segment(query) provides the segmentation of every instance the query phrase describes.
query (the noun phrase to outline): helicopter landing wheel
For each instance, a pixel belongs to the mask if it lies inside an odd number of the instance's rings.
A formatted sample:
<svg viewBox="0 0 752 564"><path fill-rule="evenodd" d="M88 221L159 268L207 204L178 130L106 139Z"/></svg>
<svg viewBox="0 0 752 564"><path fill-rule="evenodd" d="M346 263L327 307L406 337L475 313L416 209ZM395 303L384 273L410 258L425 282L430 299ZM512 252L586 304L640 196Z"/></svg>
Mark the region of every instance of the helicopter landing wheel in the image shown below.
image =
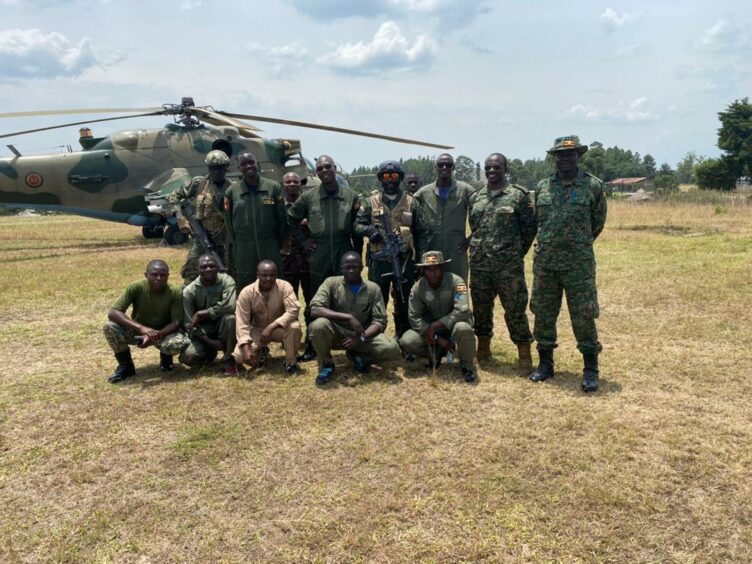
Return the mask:
<svg viewBox="0 0 752 564"><path fill-rule="evenodd" d="M164 233L164 228L161 224L156 226L142 226L142 235L147 239L151 239L162 238Z"/></svg>
<svg viewBox="0 0 752 564"><path fill-rule="evenodd" d="M180 245L186 242L188 238L186 234L181 231L176 225L169 225L164 232L164 241L169 245Z"/></svg>

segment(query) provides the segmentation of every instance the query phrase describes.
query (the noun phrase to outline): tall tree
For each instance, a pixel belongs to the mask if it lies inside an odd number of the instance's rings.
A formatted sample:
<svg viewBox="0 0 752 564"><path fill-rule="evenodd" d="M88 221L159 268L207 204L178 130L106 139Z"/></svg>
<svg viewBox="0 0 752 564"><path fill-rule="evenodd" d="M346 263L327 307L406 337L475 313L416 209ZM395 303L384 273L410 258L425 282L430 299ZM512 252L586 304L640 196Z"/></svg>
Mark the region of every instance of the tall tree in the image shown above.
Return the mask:
<svg viewBox="0 0 752 564"><path fill-rule="evenodd" d="M747 97L740 100L734 100L725 111L719 112L718 116L721 122L721 126L718 131L718 147L724 151L722 158L726 160L726 168L737 176L752 176L752 104Z"/></svg>
<svg viewBox="0 0 752 564"><path fill-rule="evenodd" d="M646 175L651 178L655 176L657 171L656 170L656 162L654 158L651 154L647 154L643 157L642 164L645 169Z"/></svg>

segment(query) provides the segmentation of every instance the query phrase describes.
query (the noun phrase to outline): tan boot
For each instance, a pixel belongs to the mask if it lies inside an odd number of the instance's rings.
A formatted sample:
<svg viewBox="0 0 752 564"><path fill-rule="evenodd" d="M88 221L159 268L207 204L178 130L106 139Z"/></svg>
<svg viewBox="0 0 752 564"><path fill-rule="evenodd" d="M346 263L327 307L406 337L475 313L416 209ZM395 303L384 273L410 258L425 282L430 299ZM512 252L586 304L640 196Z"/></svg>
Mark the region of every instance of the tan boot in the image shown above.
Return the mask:
<svg viewBox="0 0 752 564"><path fill-rule="evenodd" d="M520 376L527 376L532 373L533 369L530 343L517 344L518 352L518 372Z"/></svg>
<svg viewBox="0 0 752 564"><path fill-rule="evenodd" d="M479 362L491 359L492 358L492 354L490 346L491 344L491 337L478 337L478 343L477 358Z"/></svg>

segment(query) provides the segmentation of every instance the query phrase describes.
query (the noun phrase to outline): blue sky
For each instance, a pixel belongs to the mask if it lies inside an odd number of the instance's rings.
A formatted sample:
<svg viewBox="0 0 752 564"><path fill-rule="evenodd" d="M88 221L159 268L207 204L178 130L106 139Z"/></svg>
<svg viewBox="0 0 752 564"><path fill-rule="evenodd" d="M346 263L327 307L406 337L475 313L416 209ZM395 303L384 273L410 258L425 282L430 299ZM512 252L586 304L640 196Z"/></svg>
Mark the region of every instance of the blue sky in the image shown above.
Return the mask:
<svg viewBox="0 0 752 564"><path fill-rule="evenodd" d="M233 111L317 122L455 145L454 153L480 160L497 150L512 158L542 157L556 136L575 133L583 140L633 149L674 165L687 151L716 156L717 113L735 99L752 94L752 12L745 1L623 2L524 0L511 1L385 0L282 0L277 2L185 0L0 0L0 111L92 107L143 107L179 102L181 96L192 95L198 104ZM391 158L438 154L436 150L289 127L259 124L269 137L299 138L308 157L328 152L346 169ZM7 140L27 152L76 143L77 127ZM4 132L66 121L67 117L2 120L0 130ZM116 123L92 126L98 136L125 127ZM133 127L159 127L164 119L133 120Z"/></svg>

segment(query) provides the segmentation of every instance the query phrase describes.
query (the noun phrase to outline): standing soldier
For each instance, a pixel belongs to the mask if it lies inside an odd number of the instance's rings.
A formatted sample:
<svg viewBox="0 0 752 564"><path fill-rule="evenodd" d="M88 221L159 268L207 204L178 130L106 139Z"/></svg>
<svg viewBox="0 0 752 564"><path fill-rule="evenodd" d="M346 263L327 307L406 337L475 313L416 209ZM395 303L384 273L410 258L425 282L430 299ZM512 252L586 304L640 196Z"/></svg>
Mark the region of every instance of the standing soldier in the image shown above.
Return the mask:
<svg viewBox="0 0 752 564"><path fill-rule="evenodd" d="M199 276L183 290L184 322L191 342L179 357L181 363L193 367L214 359L220 352L224 353L221 362L225 375L238 374L232 354L236 341L235 309L236 305L235 281L228 275L218 272L218 264L212 255L202 255L198 261Z"/></svg>
<svg viewBox="0 0 752 564"><path fill-rule="evenodd" d="M380 164L376 174L382 186L382 191L374 191L364 202L357 215L355 230L358 235L367 236L369 240L367 253L368 279L379 285L385 304L389 302L390 286L395 297L394 306L395 337L399 338L409 328L408 313L408 294L414 282L414 249L412 232L416 216L417 208L412 194L400 190L400 184L404 176L404 171L397 161L385 161ZM401 275L403 277L402 292L397 291L394 281L393 263L390 257L374 259L373 254L384 250L385 232L381 217L386 214L391 231L398 235L405 251L400 255Z"/></svg>
<svg viewBox="0 0 752 564"><path fill-rule="evenodd" d="M321 183L319 187L308 190L288 209L288 228L298 243L304 247L309 258L311 294L315 294L326 278L340 273L340 259L345 252L356 250L359 255L362 251L362 238L353 233L356 215L361 205L360 197L354 190L338 184L336 176L336 165L331 157L324 155L316 160L316 171ZM311 238L306 238L300 224L303 219L307 219ZM310 320L310 305L307 303L305 317ZM314 354L307 354L306 360L314 358Z"/></svg>
<svg viewBox="0 0 752 564"><path fill-rule="evenodd" d="M305 245L311 238L311 234L308 228L308 220L304 219L299 222L299 230L303 237L303 243L299 242L289 229L281 250L283 269L282 273L285 280L292 284L296 298L301 287L304 300L307 306L313 296L310 284L310 272ZM285 206L288 211L301 195L301 181L299 175L294 172L289 172L283 176L283 188L285 200ZM299 361L308 361L315 358L315 353L306 333L306 349ZM304 315L307 328L310 323L310 308L306 307Z"/></svg>
<svg viewBox="0 0 752 564"><path fill-rule="evenodd" d="M493 153L485 160L485 172L488 185L470 195L469 223L471 231L470 242L471 294L475 319L475 332L478 339L478 361L487 360L492 356L490 344L493 334L493 312L496 295L500 298L504 311L504 317L511 340L518 348L520 375L529 375L532 370L530 344L533 340L526 312L528 300L528 293L524 271L524 257L531 246L536 234L536 225L533 207L528 190L520 186L506 183L507 158L499 153Z"/></svg>
<svg viewBox="0 0 752 564"><path fill-rule="evenodd" d="M437 180L421 188L415 195L418 205L418 220L416 224L416 251L421 254L431 250L439 250L452 264L446 268L458 275L466 281L468 273L466 227L468 210L469 196L473 189L469 184L453 179L454 158L448 154L442 154L436 159Z"/></svg>
<svg viewBox="0 0 752 564"><path fill-rule="evenodd" d="M421 185L421 181L419 175L414 172L408 172L405 178L405 183L407 192L414 195L417 192Z"/></svg>
<svg viewBox="0 0 752 564"><path fill-rule="evenodd" d="M606 197L601 180L578 169L578 160L589 148L585 145L581 145L578 136L571 135L556 139L553 148L548 151L555 159L556 170L552 175L538 183L534 197L538 228L533 267L534 277L531 304L531 309L535 315L534 333L540 357L538 369L529 378L536 383L554 376L553 350L557 345L556 321L561 307L562 291L566 294L570 317L578 348L583 355L584 363L582 391L595 392L598 388L598 355L602 349L598 336L595 320L599 314L595 274L597 269L592 245L604 228L607 212Z"/></svg>
<svg viewBox="0 0 752 564"><path fill-rule="evenodd" d="M272 260L277 266L278 270L282 269L280 248L284 240L286 229L285 207L281 187L278 183L260 176L256 156L247 151L240 154L238 158L238 165L243 177L239 182L233 183L228 190L224 200L225 220L227 224L229 237L233 244L235 264L237 271L237 287L238 292L256 280L256 266L262 259Z"/></svg>
<svg viewBox="0 0 752 564"><path fill-rule="evenodd" d="M477 379L473 363L476 345L472 327L473 319L469 304L467 286L464 280L457 275L445 271L446 262L441 251L428 251L422 255L422 262L416 266L422 269L423 276L416 282L411 291L409 301L409 317L411 329L405 332L399 342L401 348L406 353L429 358L429 368L437 367L443 355L456 351L459 357L461 371L465 381L472 384Z"/></svg>
<svg viewBox="0 0 752 564"><path fill-rule="evenodd" d="M213 150L208 153L205 159L208 169L208 175L194 177L191 184L174 190L168 197L168 201L175 206L184 200L191 198L194 216L202 225L215 250L224 261L230 272L230 258L223 209L223 200L231 182L225 178L231 160L225 152L218 150ZM188 285L195 280L198 275L198 260L200 256L210 250L202 248L198 238L194 237L181 272L184 287ZM190 228L185 219L181 219L179 223L182 231L189 232Z"/></svg>

